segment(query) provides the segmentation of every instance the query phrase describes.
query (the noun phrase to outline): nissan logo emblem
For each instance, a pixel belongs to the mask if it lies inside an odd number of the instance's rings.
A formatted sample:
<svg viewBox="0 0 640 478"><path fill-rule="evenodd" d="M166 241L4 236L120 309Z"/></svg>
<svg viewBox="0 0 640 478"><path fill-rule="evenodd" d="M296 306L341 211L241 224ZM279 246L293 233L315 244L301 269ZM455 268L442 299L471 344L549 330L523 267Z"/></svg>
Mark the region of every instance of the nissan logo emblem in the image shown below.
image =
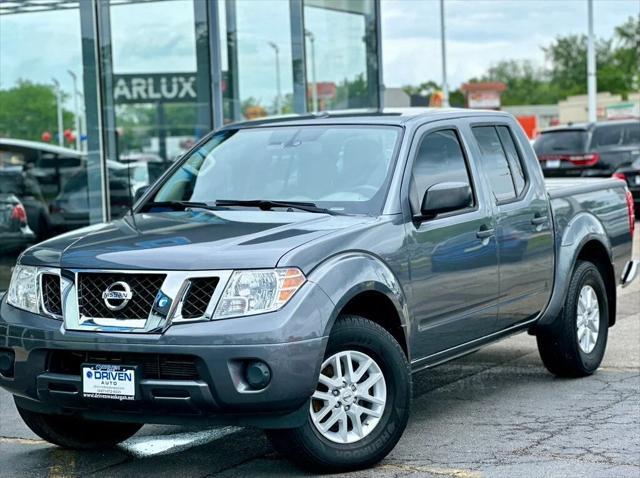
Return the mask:
<svg viewBox="0 0 640 478"><path fill-rule="evenodd" d="M112 311L117 311L123 309L130 301L133 295L130 287L125 281L119 281L109 285L102 295L103 301L107 308Z"/></svg>

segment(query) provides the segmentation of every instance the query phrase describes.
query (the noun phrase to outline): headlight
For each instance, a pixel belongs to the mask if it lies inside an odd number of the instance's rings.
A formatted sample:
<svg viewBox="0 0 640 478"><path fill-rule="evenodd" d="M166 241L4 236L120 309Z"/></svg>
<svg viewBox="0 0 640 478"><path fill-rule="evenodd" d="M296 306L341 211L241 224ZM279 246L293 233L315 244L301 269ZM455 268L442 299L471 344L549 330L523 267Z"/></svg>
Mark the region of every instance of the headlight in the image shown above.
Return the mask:
<svg viewBox="0 0 640 478"><path fill-rule="evenodd" d="M228 282L216 307L213 318L218 319L263 313L277 310L285 305L306 280L302 272L294 267L286 269L258 270L234 271Z"/></svg>
<svg viewBox="0 0 640 478"><path fill-rule="evenodd" d="M11 280L7 296L8 303L18 308L26 310L35 313L39 313L38 272L38 267L17 265L14 269Z"/></svg>

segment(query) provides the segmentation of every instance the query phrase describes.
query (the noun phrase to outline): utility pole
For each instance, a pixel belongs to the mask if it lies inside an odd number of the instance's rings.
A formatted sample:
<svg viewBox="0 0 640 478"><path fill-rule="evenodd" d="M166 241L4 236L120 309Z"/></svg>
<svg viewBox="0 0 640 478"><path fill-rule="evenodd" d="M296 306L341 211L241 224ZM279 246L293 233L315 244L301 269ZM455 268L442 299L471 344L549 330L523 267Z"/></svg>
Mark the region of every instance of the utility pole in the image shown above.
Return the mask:
<svg viewBox="0 0 640 478"><path fill-rule="evenodd" d="M281 84L280 68L279 55L279 48L276 43L269 41L268 44L274 49L275 55L276 86L277 91L276 102L276 111L278 115L282 114L282 107Z"/></svg>
<svg viewBox="0 0 640 478"><path fill-rule="evenodd" d="M310 30L305 30L305 36L309 38L310 44L310 55L312 75L312 96L313 112L316 113L318 112L318 97L317 82L316 69L315 46L315 39L313 34Z"/></svg>
<svg viewBox="0 0 640 478"><path fill-rule="evenodd" d="M596 64L596 56L594 40L593 15L593 0L588 0L588 39L587 62L588 102L588 118L589 122L597 122L597 87Z"/></svg>
<svg viewBox="0 0 640 478"><path fill-rule="evenodd" d="M74 110L76 137L76 150L80 151L81 147L81 137L80 120L78 99L77 80L76 74L72 71L68 69L68 72L71 77L73 81Z"/></svg>
<svg viewBox="0 0 640 478"><path fill-rule="evenodd" d="M63 127L62 99L62 94L60 84L57 79L53 78L52 80L56 90L56 98L57 116L58 138L58 142L60 146L64 146Z"/></svg>
<svg viewBox="0 0 640 478"><path fill-rule="evenodd" d="M444 0L440 0L440 13L441 35L441 45L442 67L443 98L442 105L443 107L447 108L450 106L449 101L449 91L447 75L446 60L446 50L445 25Z"/></svg>

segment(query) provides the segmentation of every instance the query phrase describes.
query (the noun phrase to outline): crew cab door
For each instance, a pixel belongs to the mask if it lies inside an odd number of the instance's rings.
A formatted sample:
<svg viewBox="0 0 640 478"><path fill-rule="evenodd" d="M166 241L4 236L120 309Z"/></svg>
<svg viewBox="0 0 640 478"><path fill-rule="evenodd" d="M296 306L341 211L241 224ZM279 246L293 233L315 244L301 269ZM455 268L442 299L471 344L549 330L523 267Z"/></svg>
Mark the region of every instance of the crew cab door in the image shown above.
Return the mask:
<svg viewBox="0 0 640 478"><path fill-rule="evenodd" d="M478 160L493 196L497 209L496 215L497 221L496 234L498 249L500 284L499 312L495 330L500 330L535 317L543 310L550 296L553 278L554 251L550 208L545 186L535 158L525 156L518 130L510 122L487 124L472 124L471 129L479 150Z"/></svg>
<svg viewBox="0 0 640 478"><path fill-rule="evenodd" d="M483 336L491 332L497 318L498 280L498 263L496 242L494 236L495 224L492 203L486 200L486 192L481 181L476 181L477 173L475 166L468 160L467 147L456 124L436 122L419 128L413 139L403 182L402 195L404 199L410 275L408 306L412 317L413 355L417 360ZM418 218L421 202L426 189L443 182L467 182L473 190L473 202L467 207L423 219Z"/></svg>

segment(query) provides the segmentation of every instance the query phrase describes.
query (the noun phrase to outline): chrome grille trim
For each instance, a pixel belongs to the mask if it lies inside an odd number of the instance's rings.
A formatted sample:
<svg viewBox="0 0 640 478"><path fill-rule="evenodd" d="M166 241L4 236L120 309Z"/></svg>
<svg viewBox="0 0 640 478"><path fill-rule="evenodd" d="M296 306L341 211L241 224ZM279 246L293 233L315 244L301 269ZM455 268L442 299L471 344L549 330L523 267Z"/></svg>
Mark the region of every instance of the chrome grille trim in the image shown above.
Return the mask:
<svg viewBox="0 0 640 478"><path fill-rule="evenodd" d="M74 269L62 269L61 274L62 304L65 329L72 330L138 333L161 332L165 330L173 323L184 323L211 319L216 305L233 271L229 270L181 271L146 270ZM169 300L169 305L161 309L154 307L150 308L148 317L135 319L104 317L87 317L82 315L78 296L79 288L78 278L80 274L92 274L90 273L137 276L146 275L161 275L165 276L156 299L161 295ZM182 317L182 307L187 296L191 279L202 279L205 278L218 278L217 284L204 313L196 318L192 314L187 317Z"/></svg>
<svg viewBox="0 0 640 478"><path fill-rule="evenodd" d="M45 299L45 290L43 282L43 276L47 275L60 277L60 269L54 268L49 268L41 267L38 271L38 287L39 303L41 312L45 315L51 318L62 321L63 317L62 313L57 313L57 311L52 311L48 309ZM58 292L60 297L60 304L62 308L62 288L60 285L60 291Z"/></svg>

